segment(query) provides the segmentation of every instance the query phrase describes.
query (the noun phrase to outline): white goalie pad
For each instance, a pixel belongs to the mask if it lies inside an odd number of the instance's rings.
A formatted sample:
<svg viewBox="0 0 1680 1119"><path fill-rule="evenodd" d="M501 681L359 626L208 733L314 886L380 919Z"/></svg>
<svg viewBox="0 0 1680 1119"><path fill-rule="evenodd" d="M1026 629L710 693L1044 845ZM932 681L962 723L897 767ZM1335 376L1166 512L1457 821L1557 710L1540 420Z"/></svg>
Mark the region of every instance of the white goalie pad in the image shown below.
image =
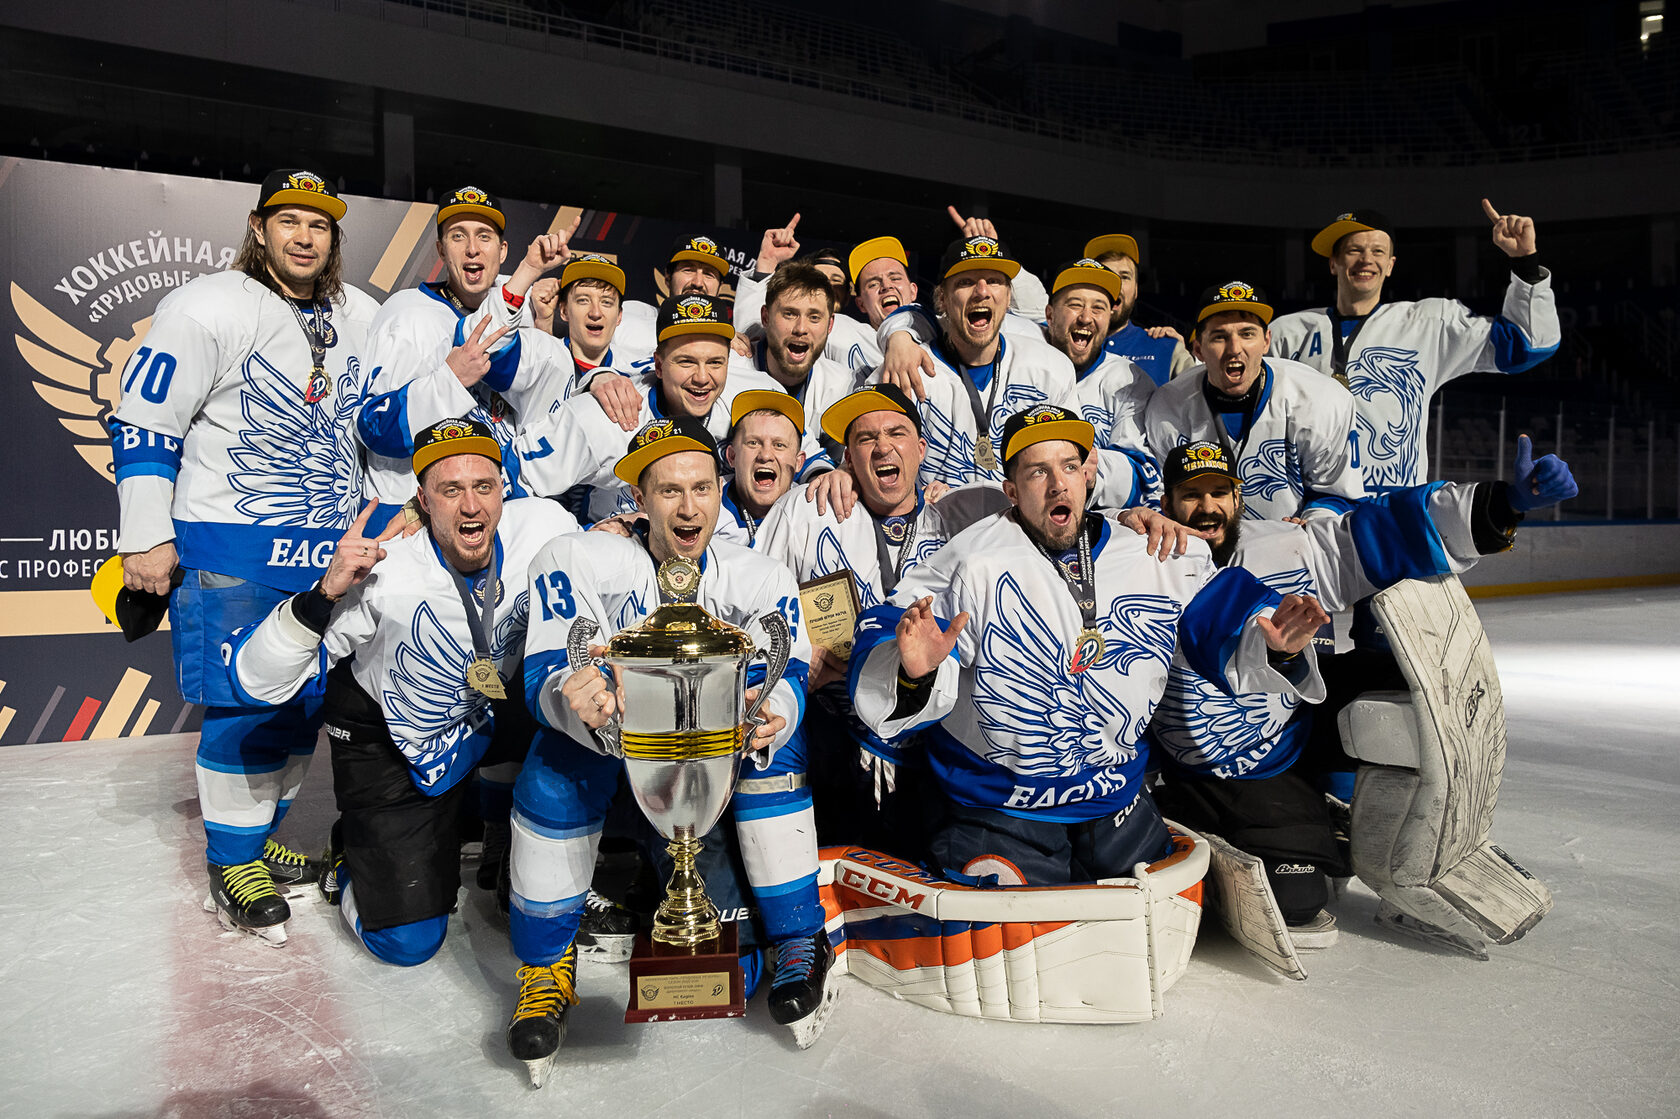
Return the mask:
<svg viewBox="0 0 1680 1119"><path fill-rule="evenodd" d="M1209 906L1232 938L1261 961L1288 978L1301 981L1307 978L1260 859L1233 846L1220 837L1209 833L1201 833L1209 845L1210 857L1208 880L1212 888Z"/></svg>
<svg viewBox="0 0 1680 1119"><path fill-rule="evenodd" d="M1171 824L1174 849L1165 859L1136 869L1135 877L1056 887L981 888L938 880L912 864L856 846L821 851L820 887L839 969L908 1002L955 1014L1024 1022L1127 1023L1161 1017L1163 995L1186 970L1201 920L1202 880L1208 869L1208 845L1201 837Z"/></svg>
<svg viewBox="0 0 1680 1119"><path fill-rule="evenodd" d="M1446 574L1426 580L1405 580L1379 593L1372 602L1411 692L1372 692L1361 697L1340 712L1339 728L1345 752L1361 761L1352 805L1351 852L1355 873L1401 914L1442 933L1441 942L1479 956L1484 942L1507 943L1520 937L1549 911L1553 900L1545 886L1488 841L1507 746L1502 692L1488 640L1470 601L1456 577Z"/></svg>

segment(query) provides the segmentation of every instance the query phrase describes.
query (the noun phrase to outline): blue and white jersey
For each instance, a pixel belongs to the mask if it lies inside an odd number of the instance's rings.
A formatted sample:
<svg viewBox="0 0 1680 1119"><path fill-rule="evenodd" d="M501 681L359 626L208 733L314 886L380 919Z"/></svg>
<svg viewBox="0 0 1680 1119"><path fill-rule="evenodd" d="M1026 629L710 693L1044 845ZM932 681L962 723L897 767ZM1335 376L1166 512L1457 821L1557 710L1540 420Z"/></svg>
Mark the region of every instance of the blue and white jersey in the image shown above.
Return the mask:
<svg viewBox="0 0 1680 1119"><path fill-rule="evenodd" d="M590 523L636 508L630 487L615 476L614 466L626 453L633 434L652 421L666 418L654 373L650 370L631 375L641 394L641 410L633 431L627 431L610 418L595 397L586 392L571 397L550 413L534 419L518 433L515 444L521 483L532 495L559 496L576 486L589 486L585 519ZM731 404L736 394L751 389L782 391L780 385L766 375L731 362L724 389L705 418L707 428L721 445L728 433Z"/></svg>
<svg viewBox="0 0 1680 1119"><path fill-rule="evenodd" d="M1147 331L1129 320L1120 330L1110 334L1104 345L1105 352L1131 360L1157 385L1163 385L1174 376L1187 370L1196 364L1181 340L1168 336L1157 339L1150 336Z"/></svg>
<svg viewBox="0 0 1680 1119"><path fill-rule="evenodd" d="M393 295L381 309L370 331L368 361L374 386L358 417L358 433L368 453L369 493L386 506L399 506L417 491L410 461L416 435L443 420L470 417L486 424L502 447L505 496L528 496L518 479L518 458L511 453L518 430L532 418L556 407L566 391L572 367L557 360L553 349L530 345L532 331L517 329L525 319L525 309L508 308L499 282L475 311L462 313L437 284L425 284ZM504 326L512 328L492 352L490 373L470 388L464 386L447 364L448 354L486 320L485 337Z"/></svg>
<svg viewBox="0 0 1680 1119"><path fill-rule="evenodd" d="M1345 372L1357 413L1357 458L1372 493L1429 481L1428 440L1429 404L1435 392L1449 381L1473 372L1519 373L1554 354L1562 338L1550 273L1532 285L1512 275L1499 316L1475 316L1459 301L1441 298L1379 304L1360 326L1349 347ZM1271 353L1308 365L1323 374L1331 373L1335 323L1329 307L1283 315L1271 324ZM1352 330L1359 320L1343 322L1343 330Z"/></svg>
<svg viewBox="0 0 1680 1119"><path fill-rule="evenodd" d="M1298 363L1276 357L1264 360L1264 381L1251 423L1241 434L1228 431L1224 419L1213 412L1204 393L1206 370L1202 364L1154 391L1145 409L1145 429L1149 447L1160 458L1181 444L1214 440L1222 445L1241 476L1246 519L1280 519L1293 516L1336 515L1367 495L1355 453L1353 398L1341 385Z"/></svg>
<svg viewBox="0 0 1680 1119"><path fill-rule="evenodd" d="M1003 426L1010 415L1045 402L1077 412L1076 375L1070 360L1045 342L1035 325L1030 335L1018 336L1007 331L1000 334L998 355L994 364L958 369L924 340L930 336L930 322L919 308L907 308L890 315L880 328L883 349L890 334L908 329L932 358L937 372L923 381L926 394L919 407L928 447L919 476L921 486L938 480L954 487L981 480L1000 487L1003 480L1001 456ZM979 432L965 380L974 386L986 411L985 422L998 462L996 470L983 470L974 459ZM878 369L867 378L867 383L880 383Z"/></svg>
<svg viewBox="0 0 1680 1119"><path fill-rule="evenodd" d="M1264 636L1252 620L1274 608L1279 598L1239 568L1216 573L1206 544L1193 540L1187 553L1162 562L1146 554L1144 539L1103 518L1092 552L1102 653L1075 669L1074 655L1090 656L1080 641L1082 616L1058 570L1007 512L975 524L906 575L887 604L862 613L848 681L857 714L875 733L889 740L925 726L929 762L944 791L956 802L1031 819L1075 823L1122 811L1141 791L1148 751L1143 732L1162 697L1176 651L1223 691L1274 691L1320 702L1324 691L1313 653L1305 654L1292 681L1268 665ZM962 612L970 616L951 655L939 667L924 707L897 717L899 660L895 629L906 608L927 595L943 628Z"/></svg>
<svg viewBox="0 0 1680 1119"><path fill-rule="evenodd" d="M800 583L848 569L854 574L861 608L880 606L888 597L882 575L876 525L878 520L860 501L844 521L836 519L832 504L827 513L818 513L816 501L808 499L809 486L795 486L772 507L759 529L758 551L789 566ZM940 503L929 504L919 499L911 516L914 534L907 542L910 554L903 556L903 546L887 544L888 563L906 573L938 551L949 537Z"/></svg>
<svg viewBox="0 0 1680 1119"><path fill-rule="evenodd" d="M227 574L280 590L302 590L313 584L330 559L333 546L359 512L364 478L354 425L369 384L365 356L368 330L379 304L348 284L330 310L323 383L313 381L311 347L290 301L238 271L197 277L161 300L146 335L122 373L122 399L110 422L120 509L119 552L142 552L173 538L183 566Z"/></svg>
<svg viewBox="0 0 1680 1119"><path fill-rule="evenodd" d="M1092 506L1118 510L1144 505L1159 508L1162 486L1159 466L1149 449L1144 428L1145 408L1156 384L1131 360L1106 351L1079 377L1076 390L1080 415L1094 427L1098 457L1098 478L1092 492Z"/></svg>
<svg viewBox="0 0 1680 1119"><path fill-rule="evenodd" d="M595 750L600 748L593 734L578 720L558 692L571 671L567 651L568 636L576 619L587 616L600 628L593 642L604 645L620 631L639 624L660 605L655 562L640 536L634 539L597 532L571 534L551 541L528 566L531 612L523 680L530 710L543 725ZM769 638L759 618L779 612L789 625L793 645L787 667L773 688L764 710L784 716L787 724L772 742L771 753L795 735L803 716L811 651L802 620L797 584L787 567L754 551L714 538L702 557L697 603L715 618L744 630L760 651L768 648ZM749 688L763 681L763 667L756 664L747 677Z"/></svg>
<svg viewBox="0 0 1680 1119"><path fill-rule="evenodd" d="M294 617L289 598L257 625L238 632L227 649L237 692L248 705L283 704L296 695L323 695L327 673L338 661L354 656L351 671L357 684L380 704L390 736L410 766L410 777L421 791L433 796L455 785L482 758L494 730L491 700L466 685L466 670L475 656L471 633L452 572L428 531L386 542L387 557L335 605L326 634L317 636ZM554 537L577 531L576 521L553 501L531 499L504 503L493 556L498 588L490 645L496 666L511 696L519 692L530 599L525 572L532 558ZM472 585L481 604L487 581L481 572Z"/></svg>
<svg viewBox="0 0 1680 1119"><path fill-rule="evenodd" d="M1244 568L1277 594L1313 594L1327 611L1336 612L1404 578L1421 578L1467 570L1479 558L1469 521L1474 485L1440 484L1393 491L1337 517L1314 519L1303 527L1281 522L1243 522L1230 565ZM1222 693L1180 660L1174 662L1165 694L1150 727L1151 740L1175 766L1203 775L1231 779L1257 779L1279 775L1296 761L1309 733L1313 711L1291 695Z"/></svg>

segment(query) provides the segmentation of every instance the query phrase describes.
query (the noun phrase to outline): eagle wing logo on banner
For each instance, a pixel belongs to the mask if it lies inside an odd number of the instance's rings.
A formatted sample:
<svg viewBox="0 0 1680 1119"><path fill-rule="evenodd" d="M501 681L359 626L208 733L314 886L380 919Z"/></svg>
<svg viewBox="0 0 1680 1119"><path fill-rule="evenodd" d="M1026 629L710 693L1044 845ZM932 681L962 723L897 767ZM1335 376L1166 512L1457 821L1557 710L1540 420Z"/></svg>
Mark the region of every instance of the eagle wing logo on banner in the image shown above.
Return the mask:
<svg viewBox="0 0 1680 1119"><path fill-rule="evenodd" d="M10 286L12 305L19 321L29 333L14 335L17 349L37 375L32 387L56 414L60 424L72 435L76 452L106 481L114 483L114 465L107 423L120 398L120 371L127 363L150 324L150 316L136 323L130 337L112 341L101 354L99 342L48 309L13 282Z"/></svg>

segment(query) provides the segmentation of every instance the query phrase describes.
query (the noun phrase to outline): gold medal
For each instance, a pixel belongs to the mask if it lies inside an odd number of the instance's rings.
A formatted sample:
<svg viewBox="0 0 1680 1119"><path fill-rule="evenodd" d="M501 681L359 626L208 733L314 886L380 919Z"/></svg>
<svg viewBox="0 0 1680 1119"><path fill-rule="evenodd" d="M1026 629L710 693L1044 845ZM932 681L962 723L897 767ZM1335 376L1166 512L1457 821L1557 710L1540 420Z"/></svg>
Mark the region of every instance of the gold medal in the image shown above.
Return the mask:
<svg viewBox="0 0 1680 1119"><path fill-rule="evenodd" d="M304 398L307 403L314 404L322 402L331 395L331 383L324 370L321 366L316 366L312 371L304 393Z"/></svg>
<svg viewBox="0 0 1680 1119"><path fill-rule="evenodd" d="M989 472L997 471L998 464L990 434L981 434L977 440L975 457L976 463L982 470Z"/></svg>
<svg viewBox="0 0 1680 1119"><path fill-rule="evenodd" d="M493 700L503 700L507 698L506 689L496 669L494 662L487 658L480 657L473 660L467 668L465 674L466 682L471 689Z"/></svg>
<svg viewBox="0 0 1680 1119"><path fill-rule="evenodd" d="M1082 629L1078 637L1077 642L1069 663L1069 673L1074 674L1082 673L1097 663L1103 655L1105 645L1103 637L1095 627Z"/></svg>

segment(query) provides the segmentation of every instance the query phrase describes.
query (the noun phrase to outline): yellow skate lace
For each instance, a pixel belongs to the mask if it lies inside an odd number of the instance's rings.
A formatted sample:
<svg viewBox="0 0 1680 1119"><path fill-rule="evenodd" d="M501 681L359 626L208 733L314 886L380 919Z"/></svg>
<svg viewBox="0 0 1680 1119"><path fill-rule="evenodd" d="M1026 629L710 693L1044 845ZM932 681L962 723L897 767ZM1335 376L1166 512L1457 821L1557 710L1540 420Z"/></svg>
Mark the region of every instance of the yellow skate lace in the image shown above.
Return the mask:
<svg viewBox="0 0 1680 1119"><path fill-rule="evenodd" d="M307 866L307 857L269 838L265 843L262 859L285 866L300 868Z"/></svg>
<svg viewBox="0 0 1680 1119"><path fill-rule="evenodd" d="M561 1003L576 1005L579 1001L575 991L575 975L576 959L575 948L569 948L565 956L553 965L543 966L523 966L516 972L521 986L519 999L513 1017L513 1021L547 1016L553 1013Z"/></svg>
<svg viewBox="0 0 1680 1119"><path fill-rule="evenodd" d="M255 901L278 893L265 866L259 861L222 869L223 886L236 903L242 906L248 906Z"/></svg>

